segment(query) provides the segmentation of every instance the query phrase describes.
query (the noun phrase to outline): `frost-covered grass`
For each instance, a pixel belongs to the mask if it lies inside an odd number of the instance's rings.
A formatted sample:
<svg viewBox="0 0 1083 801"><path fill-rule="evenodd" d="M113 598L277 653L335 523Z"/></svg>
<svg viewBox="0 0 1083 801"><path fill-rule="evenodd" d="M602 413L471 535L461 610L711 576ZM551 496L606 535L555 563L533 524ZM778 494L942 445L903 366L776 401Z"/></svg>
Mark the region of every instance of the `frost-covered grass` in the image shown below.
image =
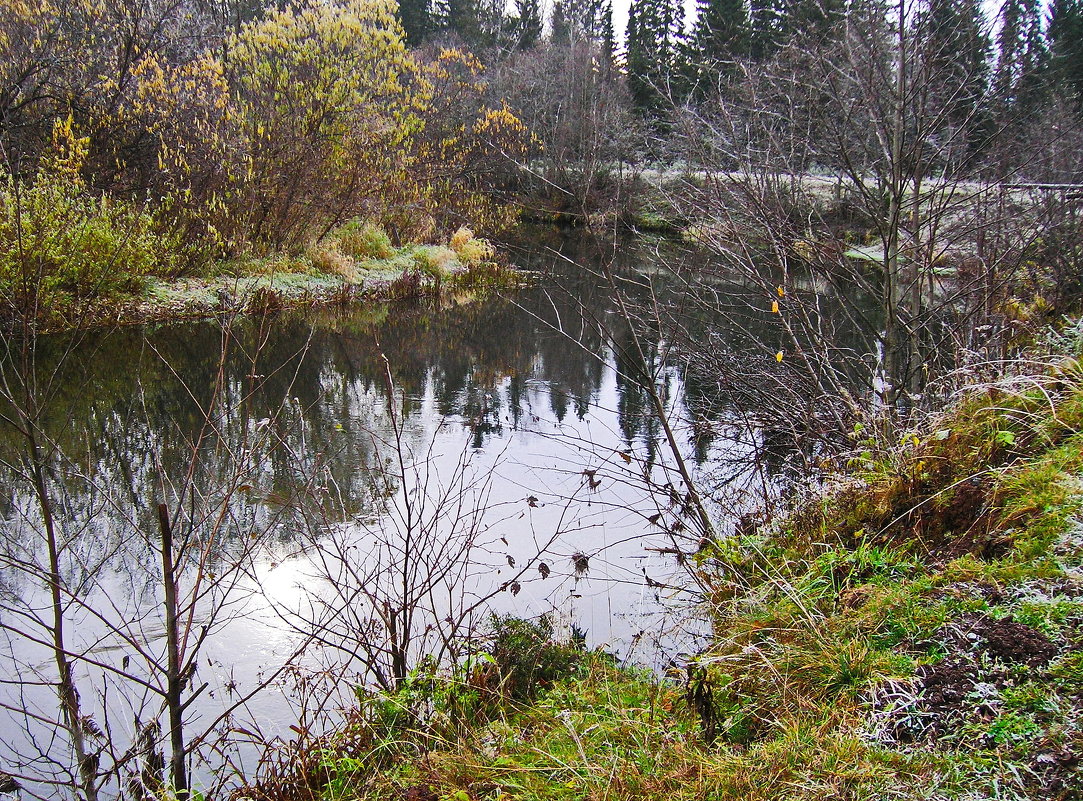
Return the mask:
<svg viewBox="0 0 1083 801"><path fill-rule="evenodd" d="M973 798L1065 799L1083 796L1078 762L1083 750L1083 370L1074 356L965 392L955 405L888 448L855 431L855 457L833 488L811 494L773 524L717 543L700 554L698 568L709 589L704 605L714 622L714 642L678 676L661 677L623 668L600 653L556 663L555 678L522 698L501 694L502 674L455 671L433 674L404 707L428 710L425 723L371 730L371 715L321 744L321 767L305 796L282 794L268 784L265 798L481 800L486 799L806 799ZM370 761L374 735L387 759Z"/></svg>
<svg viewBox="0 0 1083 801"><path fill-rule="evenodd" d="M440 294L445 288L473 288L510 283L515 273L496 262L493 247L464 227L455 232L445 244L408 244L396 247L380 228L351 222L296 255L278 252L265 256L248 255L215 264L200 275L177 278L152 277L145 280L139 293L111 299L94 315L83 318L83 325L108 324L214 316L223 313L264 312L290 307L336 304Z"/></svg>

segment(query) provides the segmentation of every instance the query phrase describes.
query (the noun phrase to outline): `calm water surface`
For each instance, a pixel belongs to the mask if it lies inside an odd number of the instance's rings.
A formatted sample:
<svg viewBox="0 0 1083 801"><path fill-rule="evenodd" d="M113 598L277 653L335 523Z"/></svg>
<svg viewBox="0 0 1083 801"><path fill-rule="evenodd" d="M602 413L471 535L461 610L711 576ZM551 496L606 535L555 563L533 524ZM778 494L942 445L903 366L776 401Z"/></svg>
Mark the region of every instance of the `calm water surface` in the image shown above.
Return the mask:
<svg viewBox="0 0 1083 801"><path fill-rule="evenodd" d="M206 785L225 763L250 772L258 751L247 739L291 738L291 726L312 724L307 712L346 687L374 682L356 643L381 627L380 603L408 594L417 601L410 660L439 649L447 618L480 630L493 612L529 616L550 612L557 629L584 631L590 644L659 668L679 650L691 650L703 628L691 608L695 589L671 551L696 549L688 534L666 530L682 517L672 500L680 485L648 399L636 383L629 328L616 314L607 284L539 246L518 256L521 263L560 274L508 299L447 298L439 304L397 305L118 331L73 344L59 339L40 344L29 396L9 377L12 394L42 399L41 438L50 468L47 485L61 528L65 617L84 708L103 736L91 739L105 767L124 759L139 730L159 715L160 701L140 683L157 684L164 653L157 504L165 503L190 547L181 576L181 592L200 591L187 641L195 656L189 687L200 690L187 712L190 737L210 728L207 741L226 734L230 745L194 760L195 775ZM43 643L50 639L41 514L25 475L26 442L8 425L0 426L0 449L7 471L0 489L1 664L0 769L62 782L68 754L56 731L55 666ZM701 473L725 480L731 501L761 484L771 465L754 459L770 435L749 423L749 412L673 367L662 370L665 400L678 420L693 405L698 424L679 430L685 454ZM628 276L652 269L654 251L629 244L616 264ZM745 328L728 339L736 355L760 360ZM423 587L399 568L407 561L441 574ZM665 336L646 327L639 333L650 359L665 347ZM737 285L728 296L755 326L754 301ZM577 260L597 258L574 239L554 246ZM43 796L64 796L57 787L27 783ZM648 483L677 490L649 493Z"/></svg>

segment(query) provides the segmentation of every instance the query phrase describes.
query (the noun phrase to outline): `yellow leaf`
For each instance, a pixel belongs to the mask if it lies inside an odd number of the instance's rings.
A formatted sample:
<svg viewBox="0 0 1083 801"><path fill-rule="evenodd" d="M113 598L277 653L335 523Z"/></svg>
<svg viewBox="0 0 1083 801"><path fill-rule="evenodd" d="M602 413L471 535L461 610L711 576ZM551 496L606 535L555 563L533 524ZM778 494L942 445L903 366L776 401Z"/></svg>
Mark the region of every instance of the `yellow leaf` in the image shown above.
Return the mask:
<svg viewBox="0 0 1083 801"><path fill-rule="evenodd" d="M778 286L776 291L777 291L778 296L781 298L785 296L785 291L783 287L782 286Z"/></svg>
<svg viewBox="0 0 1083 801"><path fill-rule="evenodd" d="M777 362L781 362L783 359L783 350L782 352L781 350L776 353L775 357Z"/></svg>
<svg viewBox="0 0 1083 801"><path fill-rule="evenodd" d="M773 301L771 309L772 313L779 313L779 306L778 301Z"/></svg>

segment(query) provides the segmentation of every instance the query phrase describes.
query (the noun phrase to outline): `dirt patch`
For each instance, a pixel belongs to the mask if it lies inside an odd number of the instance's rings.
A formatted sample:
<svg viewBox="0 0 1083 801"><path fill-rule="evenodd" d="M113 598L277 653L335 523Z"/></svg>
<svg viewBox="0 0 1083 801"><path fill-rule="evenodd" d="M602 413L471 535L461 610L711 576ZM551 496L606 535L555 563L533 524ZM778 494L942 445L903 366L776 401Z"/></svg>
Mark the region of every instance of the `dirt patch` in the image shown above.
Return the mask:
<svg viewBox="0 0 1083 801"><path fill-rule="evenodd" d="M941 628L930 640L918 645L928 647L939 645L946 649L949 656L955 654L970 654L974 656L984 653L1005 665L1024 665L1034 668L1044 667L1059 653L1059 647L1037 629L1014 621L1009 617L997 619L983 613L965 614Z"/></svg>
<svg viewBox="0 0 1083 801"><path fill-rule="evenodd" d="M921 711L940 717L944 717L961 710L966 704L968 698L974 690L977 683L973 664L959 659L946 659L933 665L922 666L917 673L917 677L923 686L919 704Z"/></svg>
<svg viewBox="0 0 1083 801"><path fill-rule="evenodd" d="M1033 628L1007 619L998 621L986 618L991 621L982 633L985 639L985 650L994 657L1007 664L1022 664L1036 668L1045 666L1057 655L1058 649L1045 635Z"/></svg>
<svg viewBox="0 0 1083 801"><path fill-rule="evenodd" d="M402 796L403 801L438 801L439 797L437 793L427 784L420 784L408 788Z"/></svg>
<svg viewBox="0 0 1083 801"><path fill-rule="evenodd" d="M934 745L941 739L958 731L965 724L987 725L1003 712L1002 692L1018 684L1018 666L1039 670L1049 664L1061 649L1039 630L1007 618L998 620L983 613L972 613L960 617L943 626L931 639L915 644L916 648L928 651L935 649L946 654L941 661L919 667L915 673L911 701L897 708L890 716L888 728L899 742L921 741Z"/></svg>
<svg viewBox="0 0 1083 801"><path fill-rule="evenodd" d="M934 747L953 735L966 723L992 720L997 715L986 696L995 696L1006 683L1007 670L1000 667L999 676L984 672L970 654L959 654L933 664L920 666L915 673L914 697L911 702L895 709L889 716L889 722L885 729L899 743L925 743Z"/></svg>
<svg viewBox="0 0 1083 801"><path fill-rule="evenodd" d="M917 542L934 561L944 563L965 555L974 555L986 561L1000 558L1009 552L1013 544L1011 538L991 527L994 485L988 478L974 477L963 481L945 493L941 487L951 476L935 476L918 482L903 482L897 489L887 516L879 525L891 524L886 536L893 542L911 543Z"/></svg>

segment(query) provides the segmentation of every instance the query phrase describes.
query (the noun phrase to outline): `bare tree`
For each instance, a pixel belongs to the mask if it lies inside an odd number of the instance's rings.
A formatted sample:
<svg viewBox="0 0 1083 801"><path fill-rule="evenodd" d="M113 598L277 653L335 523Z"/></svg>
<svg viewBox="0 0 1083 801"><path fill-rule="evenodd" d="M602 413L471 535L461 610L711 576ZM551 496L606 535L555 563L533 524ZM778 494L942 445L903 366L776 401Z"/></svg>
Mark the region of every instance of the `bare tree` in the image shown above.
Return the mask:
<svg viewBox="0 0 1083 801"><path fill-rule="evenodd" d="M619 71L600 41L579 27L571 29L567 43L552 42L510 56L491 67L492 90L505 99L536 137L540 148L525 169L528 190L536 197L543 198L545 207L536 211L541 214L563 212L579 222L587 215L620 208L629 199L620 197L623 183L634 176L633 158L638 128L630 112L626 86Z"/></svg>
<svg viewBox="0 0 1083 801"><path fill-rule="evenodd" d="M449 462L436 449L440 431L419 437L409 431L410 422L400 410L404 401L393 382L390 364L382 356L385 372L386 432L369 432L376 457L369 478L382 505L364 520L329 521L303 549L311 561L309 583L297 607L279 607L279 613L295 630L313 637L317 643L346 657L349 669L386 692L395 690L424 656L440 664L458 661L469 651L471 638L492 613L489 603L501 593L517 594L528 575L532 575L562 531L545 532L519 561L510 555L506 536L495 533L504 517L522 516L521 502L505 508L490 501L492 472L478 473L471 465L469 448Z"/></svg>
<svg viewBox="0 0 1083 801"><path fill-rule="evenodd" d="M235 427L232 409L250 403L263 384L256 371L263 339L257 332L251 350L238 360L245 346L229 319L224 324L211 387L187 386L187 417L173 420L179 435L151 445L142 464L119 464L104 458L97 446L70 438L69 419L86 411L81 393L68 393L80 370L76 360L95 356L84 334L58 341L36 336L8 340L0 370L0 421L5 427L2 466L9 475L11 514L4 524L0 561L5 577L0 624L16 674L6 682L4 708L24 720L21 734L4 738L5 757L18 767L25 787L67 788L83 800L128 793L151 796L167 786L180 798L190 795L192 766L222 747L221 732L252 697L289 667L304 643L263 675L234 689L232 677L200 677L208 642L235 619L258 594L253 570L269 536L284 525L304 524L297 503L313 494L300 470L294 499L268 506L260 489L267 465L279 443L278 409L258 424ZM147 422L158 392L133 377L132 417L103 418L103 425L121 425L125 436L155 441ZM60 702L52 712L40 690L54 687ZM49 734L51 722L67 735L65 745ZM39 667L46 652L56 665L52 674ZM247 361L246 377L236 370ZM217 691L219 702L206 703Z"/></svg>
<svg viewBox="0 0 1083 801"><path fill-rule="evenodd" d="M758 310L778 324L776 342L760 344L765 352L778 351L780 382L815 400L822 431L837 434L848 431L870 406L902 411L919 400L938 359L952 361L978 345L999 349L1005 340L990 333L1005 330L995 312L1042 230L1038 208L1014 198L1009 215L996 212L1005 199L1000 185L978 180L982 140L976 138L986 119L982 100L987 66L979 57L964 75L944 77L945 63L964 69L946 50L953 43L938 37L928 5L900 1L887 15L857 5L833 36L797 36L765 62L747 61L721 80L712 105L686 111L681 118L687 157L695 168L673 193L672 203L694 221L694 236L716 256L698 278L704 307L720 302L711 286L732 275L759 289ZM1011 248L992 249L991 241L1014 241ZM789 403L776 419L793 412Z"/></svg>

